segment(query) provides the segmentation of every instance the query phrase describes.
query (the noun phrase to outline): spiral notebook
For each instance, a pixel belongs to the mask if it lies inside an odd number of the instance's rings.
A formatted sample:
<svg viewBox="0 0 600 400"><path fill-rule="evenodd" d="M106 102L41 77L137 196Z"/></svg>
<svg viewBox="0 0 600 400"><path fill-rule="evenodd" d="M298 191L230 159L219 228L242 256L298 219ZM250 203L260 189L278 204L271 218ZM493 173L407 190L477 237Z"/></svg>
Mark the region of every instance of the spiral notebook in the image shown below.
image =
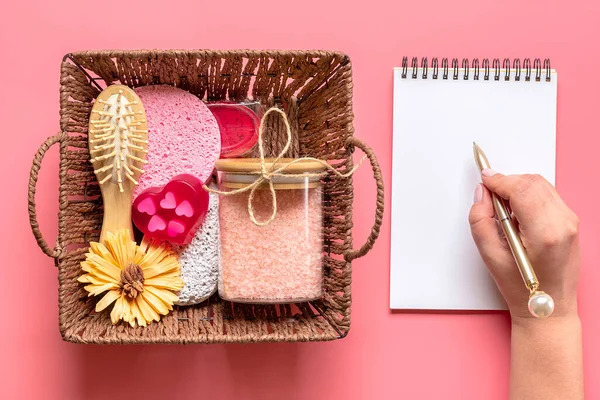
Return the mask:
<svg viewBox="0 0 600 400"><path fill-rule="evenodd" d="M404 58L402 66L394 70L393 147L390 307L396 309L471 310L507 309L472 241L467 217L473 200L474 189L481 178L473 160L472 143L477 142L486 153L494 169L505 174L520 173L539 173L554 184L555 170L557 76L549 61L531 60L465 60L411 59Z"/></svg>

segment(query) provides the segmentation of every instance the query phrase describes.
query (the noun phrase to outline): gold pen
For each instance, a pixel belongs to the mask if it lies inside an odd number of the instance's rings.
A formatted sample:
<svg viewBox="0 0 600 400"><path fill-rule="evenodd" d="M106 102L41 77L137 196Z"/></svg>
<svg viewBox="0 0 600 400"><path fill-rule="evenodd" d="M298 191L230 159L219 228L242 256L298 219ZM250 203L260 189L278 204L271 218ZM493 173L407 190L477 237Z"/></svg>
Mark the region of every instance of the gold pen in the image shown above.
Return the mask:
<svg viewBox="0 0 600 400"><path fill-rule="evenodd" d="M519 236L518 232L514 225L510 214L503 199L496 194L492 192L492 201L496 215L501 225L511 251L524 282L529 291L528 309L532 316L539 318L545 318L551 315L554 310L554 302L551 296L539 289L539 282L534 270ZM473 151L475 160L480 172L491 168L488 159L480 147L473 141Z"/></svg>

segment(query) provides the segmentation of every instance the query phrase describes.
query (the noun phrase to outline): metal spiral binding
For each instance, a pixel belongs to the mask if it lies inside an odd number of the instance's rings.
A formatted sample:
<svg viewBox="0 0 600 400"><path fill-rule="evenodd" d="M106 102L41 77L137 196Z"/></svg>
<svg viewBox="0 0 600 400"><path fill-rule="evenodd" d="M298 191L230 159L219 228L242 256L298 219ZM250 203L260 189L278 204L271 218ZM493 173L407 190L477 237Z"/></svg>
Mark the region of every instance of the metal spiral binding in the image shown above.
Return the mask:
<svg viewBox="0 0 600 400"><path fill-rule="evenodd" d="M463 72L462 79L467 81L471 75L473 80L480 80L480 71L483 72L482 79L488 81L492 76L494 81L510 81L512 72L514 71L513 81L520 81L523 75L524 81L531 81L533 79L538 82L543 79L547 82L551 82L551 74L550 59L544 59L543 64L539 58L534 59L533 64L529 58L525 58L521 64L521 59L512 59L512 65L509 58L504 59L501 66L500 59L496 58L492 59L490 68L490 60L486 58L480 62L478 58L472 59L471 64L468 58L463 58L460 64ZM449 62L448 58L441 58L441 72L440 74L439 58L432 58L430 64L427 57L422 58L420 64L417 57L412 57L410 64L407 56L402 58L401 78L406 79L410 76L411 79L417 79L419 67L421 70L421 79L428 79L428 73L430 66L432 71L431 78L435 80L439 79L448 80L450 75L455 80L459 80L459 58L454 58ZM504 70L503 75L501 70Z"/></svg>
<svg viewBox="0 0 600 400"><path fill-rule="evenodd" d="M492 63L492 67L494 70L494 79L495 81L499 81L500 75L500 63L499 59L493 59Z"/></svg>

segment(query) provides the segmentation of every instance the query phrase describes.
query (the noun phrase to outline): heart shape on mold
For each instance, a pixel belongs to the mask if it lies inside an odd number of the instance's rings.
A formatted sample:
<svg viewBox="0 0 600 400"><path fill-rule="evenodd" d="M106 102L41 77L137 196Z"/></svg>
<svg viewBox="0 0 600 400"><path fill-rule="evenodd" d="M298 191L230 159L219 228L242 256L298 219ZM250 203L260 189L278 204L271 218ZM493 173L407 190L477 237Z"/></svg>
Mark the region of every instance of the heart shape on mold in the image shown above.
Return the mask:
<svg viewBox="0 0 600 400"><path fill-rule="evenodd" d="M149 222L148 223L148 230L151 232L161 231L165 229L166 225L165 221L161 217L157 215L153 215Z"/></svg>
<svg viewBox="0 0 600 400"><path fill-rule="evenodd" d="M185 228L185 225L180 222L176 220L171 220L168 225L168 235L171 237L175 237L180 234L184 232Z"/></svg>
<svg viewBox="0 0 600 400"><path fill-rule="evenodd" d="M137 205L137 210L141 213L145 213L152 216L156 213L156 207L154 203L151 198L146 198Z"/></svg>
<svg viewBox="0 0 600 400"><path fill-rule="evenodd" d="M153 187L145 190L134 200L132 210L132 218L135 225L146 235L153 238L179 244L185 244L189 243L205 218L209 203L209 195L202 187L202 182L197 178L188 174L183 174L175 177L163 187Z"/></svg>
<svg viewBox="0 0 600 400"><path fill-rule="evenodd" d="M177 206L174 193L168 192L165 195L164 200L163 198L160 202L160 206L165 209L175 209Z"/></svg>
<svg viewBox="0 0 600 400"><path fill-rule="evenodd" d="M183 202L178 205L175 211L178 216L185 216L190 217L192 216L194 211L190 203L186 200L183 201Z"/></svg>

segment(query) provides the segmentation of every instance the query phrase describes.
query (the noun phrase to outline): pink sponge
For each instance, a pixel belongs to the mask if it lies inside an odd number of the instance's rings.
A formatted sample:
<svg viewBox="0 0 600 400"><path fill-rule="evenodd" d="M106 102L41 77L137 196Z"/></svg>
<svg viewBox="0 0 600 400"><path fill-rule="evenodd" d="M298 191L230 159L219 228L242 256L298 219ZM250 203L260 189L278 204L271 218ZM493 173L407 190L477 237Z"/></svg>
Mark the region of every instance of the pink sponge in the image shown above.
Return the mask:
<svg viewBox="0 0 600 400"><path fill-rule="evenodd" d="M220 153L220 134L217 122L210 110L199 98L186 91L166 85L140 87L135 90L144 105L147 118L148 130L148 145L147 163L143 168L145 172L140 178L134 192L134 198L147 188L166 185L174 176L186 173L194 175L204 183L212 173L215 163Z"/></svg>

